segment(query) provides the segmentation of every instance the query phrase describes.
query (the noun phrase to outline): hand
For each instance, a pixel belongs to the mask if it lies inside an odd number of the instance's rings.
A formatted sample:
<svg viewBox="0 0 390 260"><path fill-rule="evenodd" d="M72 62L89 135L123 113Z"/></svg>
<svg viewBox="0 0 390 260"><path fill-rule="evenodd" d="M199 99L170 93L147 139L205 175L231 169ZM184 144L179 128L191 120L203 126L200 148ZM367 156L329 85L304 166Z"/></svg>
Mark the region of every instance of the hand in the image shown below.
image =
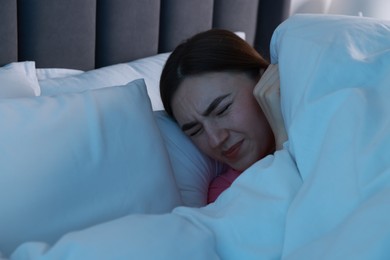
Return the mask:
<svg viewBox="0 0 390 260"><path fill-rule="evenodd" d="M288 139L281 110L280 91L280 87L279 70L277 64L270 64L255 87L253 93L256 99L263 111L270 125L275 137L276 150L282 149L283 143Z"/></svg>

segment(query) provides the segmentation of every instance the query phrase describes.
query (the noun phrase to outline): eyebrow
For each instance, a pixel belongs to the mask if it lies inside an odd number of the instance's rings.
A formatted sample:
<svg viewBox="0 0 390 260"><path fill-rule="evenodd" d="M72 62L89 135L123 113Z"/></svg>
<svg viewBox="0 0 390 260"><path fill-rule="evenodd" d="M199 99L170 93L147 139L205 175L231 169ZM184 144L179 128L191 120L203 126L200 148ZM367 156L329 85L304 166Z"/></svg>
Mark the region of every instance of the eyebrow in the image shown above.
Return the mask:
<svg viewBox="0 0 390 260"><path fill-rule="evenodd" d="M209 116L218 106L224 99L231 95L231 93L224 95L218 97L213 100L207 108L202 114L204 116ZM195 122L191 122L185 124L181 127L182 131L186 131L192 128L199 123Z"/></svg>

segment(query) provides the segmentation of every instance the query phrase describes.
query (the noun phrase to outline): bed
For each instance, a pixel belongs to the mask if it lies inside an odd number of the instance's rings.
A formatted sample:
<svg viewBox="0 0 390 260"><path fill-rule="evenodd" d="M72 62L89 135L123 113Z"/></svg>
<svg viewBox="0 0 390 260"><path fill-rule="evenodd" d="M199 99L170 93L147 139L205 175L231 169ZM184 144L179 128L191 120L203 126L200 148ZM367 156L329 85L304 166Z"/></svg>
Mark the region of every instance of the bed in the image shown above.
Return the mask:
<svg viewBox="0 0 390 260"><path fill-rule="evenodd" d="M390 118L389 113L390 21L360 17L313 14L286 16L288 1L188 0L143 1L121 0L48 1L3 0L0 12L0 162L0 258L9 259L334 259L387 259L390 255L390 223L388 219L390 208ZM282 110L289 138L282 150L263 159L245 171L215 203L206 206L207 183L223 170L224 166L202 154L187 138L163 110L158 91L159 75L166 59L177 44L193 34L211 28L225 28L237 33L273 63L279 63L281 86Z"/></svg>

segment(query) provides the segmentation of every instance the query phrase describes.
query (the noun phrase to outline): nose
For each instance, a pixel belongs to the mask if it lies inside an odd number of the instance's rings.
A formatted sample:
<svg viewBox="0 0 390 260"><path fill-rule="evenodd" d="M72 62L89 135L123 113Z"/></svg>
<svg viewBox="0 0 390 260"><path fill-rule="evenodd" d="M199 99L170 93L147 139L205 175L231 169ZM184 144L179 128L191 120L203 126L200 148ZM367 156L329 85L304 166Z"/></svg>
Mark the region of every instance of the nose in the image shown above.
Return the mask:
<svg viewBox="0 0 390 260"><path fill-rule="evenodd" d="M228 139L229 133L227 130L227 129L214 125L208 125L204 127L207 135L208 141L208 142L211 148L215 148L219 146L225 141Z"/></svg>

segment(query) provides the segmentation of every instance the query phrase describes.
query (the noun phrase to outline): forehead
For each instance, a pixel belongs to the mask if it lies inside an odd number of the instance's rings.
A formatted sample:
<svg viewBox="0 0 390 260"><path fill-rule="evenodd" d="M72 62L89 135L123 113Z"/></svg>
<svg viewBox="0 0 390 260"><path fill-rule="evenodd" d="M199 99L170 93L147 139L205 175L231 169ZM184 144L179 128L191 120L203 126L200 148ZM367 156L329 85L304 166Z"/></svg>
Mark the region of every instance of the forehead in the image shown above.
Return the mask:
<svg viewBox="0 0 390 260"><path fill-rule="evenodd" d="M190 115L194 113L199 114L203 113L206 108L218 97L229 94L233 97L243 92L248 91L252 92L255 83L253 79L249 77L246 73L238 72L214 72L189 77L184 79L174 96L172 100L172 107L174 115L179 122L184 118L185 120Z"/></svg>
<svg viewBox="0 0 390 260"><path fill-rule="evenodd" d="M212 100L214 96L224 93L228 91L234 91L237 87L238 80L235 73L221 72L217 72L215 73L208 73L189 77L183 80L176 95L178 97L185 98L196 101L201 101L209 99Z"/></svg>

